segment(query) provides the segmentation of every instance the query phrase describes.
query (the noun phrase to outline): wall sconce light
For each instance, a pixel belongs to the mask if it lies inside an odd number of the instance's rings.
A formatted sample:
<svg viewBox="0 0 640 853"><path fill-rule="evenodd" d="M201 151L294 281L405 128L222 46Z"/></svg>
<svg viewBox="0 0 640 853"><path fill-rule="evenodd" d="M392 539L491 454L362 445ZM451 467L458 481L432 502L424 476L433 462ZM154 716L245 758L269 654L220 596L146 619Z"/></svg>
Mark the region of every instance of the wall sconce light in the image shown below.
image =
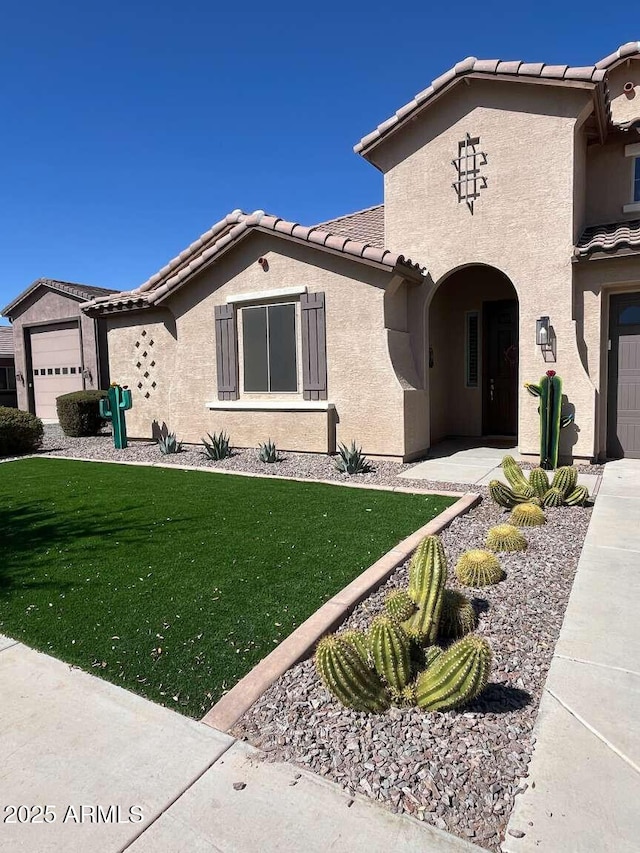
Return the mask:
<svg viewBox="0 0 640 853"><path fill-rule="evenodd" d="M91 372L89 368L84 368L82 372L84 377L91 386L92 383L92 376Z"/></svg>
<svg viewBox="0 0 640 853"><path fill-rule="evenodd" d="M536 343L541 349L545 362L556 362L555 332L548 316L542 316L536 322Z"/></svg>
<svg viewBox="0 0 640 853"><path fill-rule="evenodd" d="M15 376L17 382L24 386L25 382L23 374L21 372L17 372Z"/></svg>

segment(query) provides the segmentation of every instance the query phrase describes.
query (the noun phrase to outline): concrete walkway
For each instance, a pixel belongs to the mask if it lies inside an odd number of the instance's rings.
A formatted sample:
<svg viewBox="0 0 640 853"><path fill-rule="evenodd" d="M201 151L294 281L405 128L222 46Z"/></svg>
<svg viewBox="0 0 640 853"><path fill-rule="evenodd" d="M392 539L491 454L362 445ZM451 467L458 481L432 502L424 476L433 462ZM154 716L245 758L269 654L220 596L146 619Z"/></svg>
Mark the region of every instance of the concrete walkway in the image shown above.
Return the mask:
<svg viewBox="0 0 640 853"><path fill-rule="evenodd" d="M0 850L4 853L121 853L126 850L135 853L317 853L379 853L389 850L405 853L481 853L480 848L410 818L395 815L365 799L348 797L337 785L288 765L264 763L256 750L204 724L189 719L9 639L0 636L0 782L2 818L7 819L7 806L48 806L46 811L17 812L22 822L0 822Z"/></svg>
<svg viewBox="0 0 640 853"><path fill-rule="evenodd" d="M503 849L509 853L529 853L533 851L570 851L574 853L636 853L640 848L640 586L640 459L607 463L561 631L546 683L536 727L537 741L530 767L529 788L516 799Z"/></svg>
<svg viewBox="0 0 640 853"><path fill-rule="evenodd" d="M507 482L500 466L505 455L510 454L519 462L522 458L514 445L503 442L491 442L478 446L476 440L452 439L433 446L428 459L399 474L399 478L415 480L422 479L435 482L475 485L488 485L491 480L496 479ZM586 486L593 495L597 489L599 476L580 471L578 479L579 484Z"/></svg>

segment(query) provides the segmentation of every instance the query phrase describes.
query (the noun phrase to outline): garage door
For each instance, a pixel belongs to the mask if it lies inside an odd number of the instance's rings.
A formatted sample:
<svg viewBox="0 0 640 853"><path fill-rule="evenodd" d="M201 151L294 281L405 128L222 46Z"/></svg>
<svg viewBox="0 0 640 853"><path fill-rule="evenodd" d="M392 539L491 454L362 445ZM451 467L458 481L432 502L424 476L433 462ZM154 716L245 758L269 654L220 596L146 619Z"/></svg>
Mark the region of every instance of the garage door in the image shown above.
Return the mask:
<svg viewBox="0 0 640 853"><path fill-rule="evenodd" d="M640 458L640 293L611 297L610 312L609 390L608 401L608 456L613 457L621 457Z"/></svg>
<svg viewBox="0 0 640 853"><path fill-rule="evenodd" d="M82 389L81 353L78 323L68 323L40 329L32 329L30 334L33 375L33 383L36 415L44 419L57 420L56 398L62 394Z"/></svg>

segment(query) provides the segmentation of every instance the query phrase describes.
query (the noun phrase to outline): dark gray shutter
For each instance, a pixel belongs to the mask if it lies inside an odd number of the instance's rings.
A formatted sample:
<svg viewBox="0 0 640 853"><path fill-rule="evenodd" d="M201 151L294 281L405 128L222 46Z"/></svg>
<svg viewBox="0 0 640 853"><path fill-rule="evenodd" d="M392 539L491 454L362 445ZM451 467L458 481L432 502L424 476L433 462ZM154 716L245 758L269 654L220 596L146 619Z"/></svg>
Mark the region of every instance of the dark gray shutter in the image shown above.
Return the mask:
<svg viewBox="0 0 640 853"><path fill-rule="evenodd" d="M218 392L218 400L238 400L238 375L237 336L234 306L230 304L215 306L215 330Z"/></svg>
<svg viewBox="0 0 640 853"><path fill-rule="evenodd" d="M325 308L325 295L321 292L316 293L302 294L300 298L302 326L303 391L304 400L327 400L326 337Z"/></svg>

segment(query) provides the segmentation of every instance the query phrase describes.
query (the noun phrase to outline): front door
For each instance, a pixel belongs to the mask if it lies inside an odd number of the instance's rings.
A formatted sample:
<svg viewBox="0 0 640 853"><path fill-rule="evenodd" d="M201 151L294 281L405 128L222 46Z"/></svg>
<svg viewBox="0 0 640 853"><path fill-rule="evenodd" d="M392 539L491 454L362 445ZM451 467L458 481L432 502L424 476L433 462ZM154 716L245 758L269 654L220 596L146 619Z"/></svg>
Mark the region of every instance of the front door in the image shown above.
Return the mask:
<svg viewBox="0 0 640 853"><path fill-rule="evenodd" d="M640 458L640 293L615 296L610 299L610 337L608 387L608 427L607 454L611 457L621 457Z"/></svg>
<svg viewBox="0 0 640 853"><path fill-rule="evenodd" d="M483 303L483 435L517 435L518 372L518 304L516 299Z"/></svg>

